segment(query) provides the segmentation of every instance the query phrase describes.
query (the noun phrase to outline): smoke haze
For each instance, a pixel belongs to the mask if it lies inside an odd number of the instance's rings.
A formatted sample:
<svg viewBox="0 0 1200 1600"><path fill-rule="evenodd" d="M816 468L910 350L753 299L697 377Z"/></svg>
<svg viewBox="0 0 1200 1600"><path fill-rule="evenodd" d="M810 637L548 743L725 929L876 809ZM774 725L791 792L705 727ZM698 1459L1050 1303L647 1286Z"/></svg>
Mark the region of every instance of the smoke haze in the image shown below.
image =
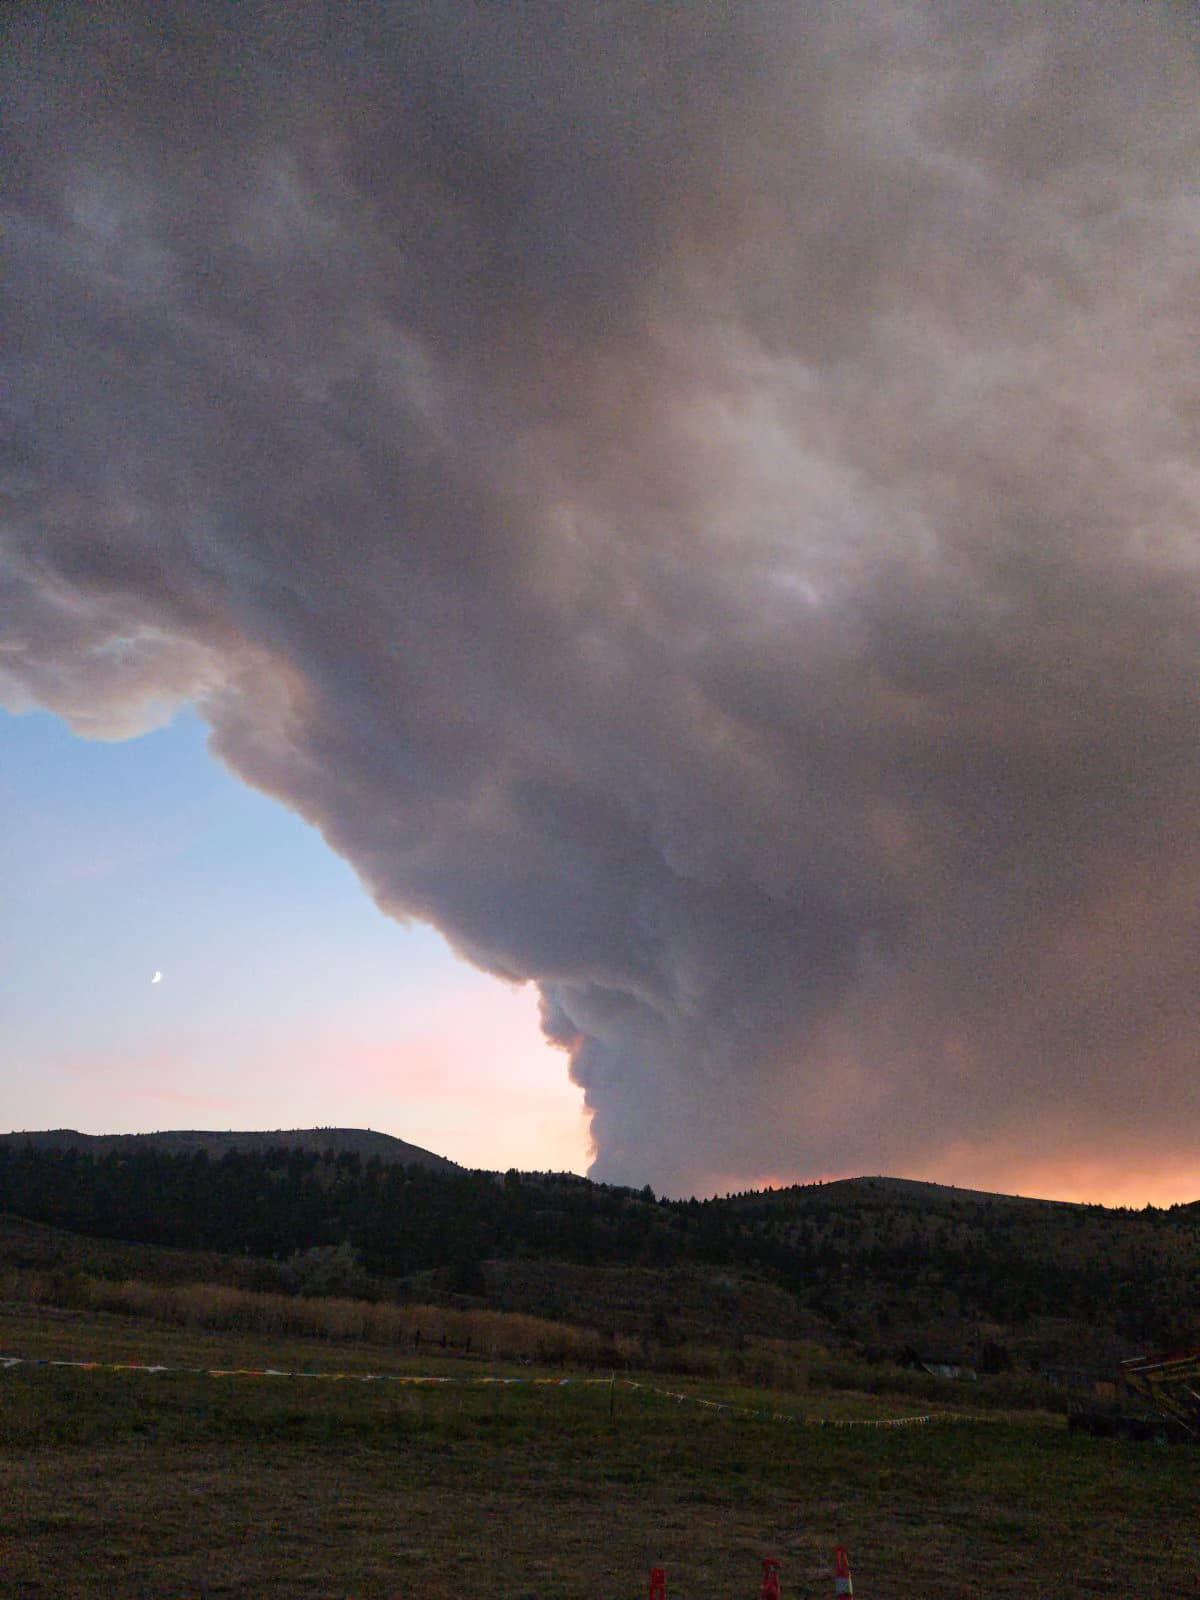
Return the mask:
<svg viewBox="0 0 1200 1600"><path fill-rule="evenodd" d="M889 1170L977 1183L1084 1158L1104 1169L1200 1166L1198 704L1200 84L1193 13L1174 5L773 4L250 4L14 6L5 44L7 508L0 544L0 690L10 707L49 707L89 737L126 738L195 699L229 767L314 823L389 913L431 921L481 969L540 986L546 1034L565 1048L593 1115L597 1176L687 1192L760 1177Z"/></svg>

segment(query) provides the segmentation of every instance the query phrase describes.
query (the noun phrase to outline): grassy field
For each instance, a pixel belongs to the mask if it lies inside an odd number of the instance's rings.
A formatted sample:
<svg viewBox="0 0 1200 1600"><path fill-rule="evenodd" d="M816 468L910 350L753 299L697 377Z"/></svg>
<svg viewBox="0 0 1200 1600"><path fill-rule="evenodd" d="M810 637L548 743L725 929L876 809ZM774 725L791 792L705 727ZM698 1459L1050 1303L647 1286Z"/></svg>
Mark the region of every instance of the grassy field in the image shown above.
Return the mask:
<svg viewBox="0 0 1200 1600"><path fill-rule="evenodd" d="M917 1400L855 1393L781 1394L646 1377L645 1383L738 1403L751 1413L715 1411L643 1390L598 1385L418 1388L392 1384L114 1372L19 1366L0 1373L0 1595L101 1600L209 1596L528 1600L618 1600L645 1595L648 1567L662 1562L678 1600L756 1598L763 1554L781 1558L784 1596L832 1596L831 1547L849 1546L859 1600L1033 1600L1112 1596L1140 1600L1200 1596L1199 1451L1070 1436L1060 1419L1031 1412L900 1428L799 1426L754 1415L759 1410L857 1422L916 1413ZM223 1367L300 1367L331 1372L437 1372L461 1379L500 1371L531 1378L538 1369L385 1351L373 1346L170 1329L112 1316L57 1316L14 1309L0 1319L0 1354Z"/></svg>

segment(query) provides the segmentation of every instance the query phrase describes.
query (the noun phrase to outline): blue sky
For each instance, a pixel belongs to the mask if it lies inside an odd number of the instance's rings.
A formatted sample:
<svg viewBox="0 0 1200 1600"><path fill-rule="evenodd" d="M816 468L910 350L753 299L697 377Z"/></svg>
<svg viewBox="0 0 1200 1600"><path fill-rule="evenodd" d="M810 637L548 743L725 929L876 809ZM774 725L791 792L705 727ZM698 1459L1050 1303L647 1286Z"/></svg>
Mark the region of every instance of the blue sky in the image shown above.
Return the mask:
<svg viewBox="0 0 1200 1600"><path fill-rule="evenodd" d="M183 1126L274 1127L340 1124L376 1126L471 1164L584 1166L588 1147L578 1091L567 1084L564 1059L541 1041L533 996L484 977L458 961L431 928L392 922L375 907L348 866L300 818L239 782L208 754L203 721L186 711L166 727L123 743L86 742L50 714L0 715L0 882L5 910L0 932L0 1052L5 1128L79 1127L89 1131L132 1131Z"/></svg>

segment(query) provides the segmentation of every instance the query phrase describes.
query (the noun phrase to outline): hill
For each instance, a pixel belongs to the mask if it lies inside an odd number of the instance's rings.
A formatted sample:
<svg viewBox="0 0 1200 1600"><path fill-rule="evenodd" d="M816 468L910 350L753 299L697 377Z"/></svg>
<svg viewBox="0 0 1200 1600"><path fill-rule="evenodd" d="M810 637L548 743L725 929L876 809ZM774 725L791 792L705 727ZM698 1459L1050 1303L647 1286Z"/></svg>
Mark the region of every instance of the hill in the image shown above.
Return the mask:
<svg viewBox="0 0 1200 1600"><path fill-rule="evenodd" d="M451 1160L387 1134L373 1130L346 1128L316 1128L266 1131L228 1131L182 1130L132 1134L91 1135L68 1129L0 1134L0 1146L69 1150L96 1154L131 1153L142 1148L188 1155L201 1151L216 1159L231 1151L246 1153L281 1148L320 1153L353 1154L365 1161L375 1158L387 1164L420 1166L445 1173L462 1170Z"/></svg>
<svg viewBox="0 0 1200 1600"><path fill-rule="evenodd" d="M964 1352L999 1342L1069 1364L1076 1354L1189 1341L1200 1335L1200 1205L1135 1212L1006 1196L878 1177L681 1202L567 1175L469 1172L381 1134L321 1129L288 1134L178 1134L98 1138L55 1133L0 1139L0 1211L97 1239L286 1263L309 1252L347 1247L350 1261L386 1295L414 1293L554 1317L584 1317L602 1327L669 1338L818 1335L834 1342L894 1351L916 1346Z"/></svg>
<svg viewBox="0 0 1200 1600"><path fill-rule="evenodd" d="M1060 1207L1068 1209L1089 1209L1079 1203L971 1189L921 1180L878 1175L828 1181L819 1185L795 1186L775 1192L788 1197L817 1190L851 1201L856 1197L877 1198L881 1193L893 1195L902 1203L916 1201L934 1208L952 1206L959 1203L1002 1204L1007 1206Z"/></svg>
<svg viewBox="0 0 1200 1600"><path fill-rule="evenodd" d="M8 1213L0 1213L0 1267L6 1272L36 1272L47 1287L70 1287L71 1281L85 1275L111 1281L141 1280L167 1286L199 1283L227 1285L239 1289L270 1291L288 1288L287 1271L280 1263L239 1254L181 1249L98 1238L36 1222Z"/></svg>

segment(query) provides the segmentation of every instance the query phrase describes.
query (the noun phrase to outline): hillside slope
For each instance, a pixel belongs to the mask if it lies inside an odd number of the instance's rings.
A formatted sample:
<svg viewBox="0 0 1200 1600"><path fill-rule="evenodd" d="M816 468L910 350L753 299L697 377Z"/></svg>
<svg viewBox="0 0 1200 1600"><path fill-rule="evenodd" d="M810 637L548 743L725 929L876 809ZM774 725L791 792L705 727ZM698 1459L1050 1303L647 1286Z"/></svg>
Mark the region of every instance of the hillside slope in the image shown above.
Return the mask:
<svg viewBox="0 0 1200 1600"><path fill-rule="evenodd" d="M876 1175L827 1181L821 1184L773 1191L785 1197L818 1192L851 1201L856 1198L877 1199L881 1195L888 1195L905 1204L916 1203L931 1209L951 1207L957 1204L1000 1204L1008 1206L1057 1207L1063 1210L1088 1210L1087 1204L973 1189L922 1180Z"/></svg>
<svg viewBox="0 0 1200 1600"><path fill-rule="evenodd" d="M374 1129L332 1128L246 1131L177 1130L134 1134L91 1135L68 1129L0 1134L0 1146L32 1146L38 1149L68 1149L99 1155L149 1149L189 1155L202 1151L216 1159L230 1151L247 1153L279 1148L353 1154L366 1161L374 1157L387 1164L422 1166L434 1171L453 1172L463 1169L445 1157Z"/></svg>
<svg viewBox="0 0 1200 1600"><path fill-rule="evenodd" d="M63 1142L54 1134L0 1141L0 1211L101 1240L253 1258L281 1266L306 1252L346 1246L356 1269L374 1279L380 1293L452 1298L555 1317L586 1316L600 1326L676 1340L700 1334L803 1336L820 1328L837 1342L866 1348L977 1351L1002 1343L1028 1358L1076 1366L1088 1348L1100 1365L1143 1348L1186 1347L1200 1339L1200 1205L1131 1211L980 1193L881 1176L680 1202L566 1175L473 1172L397 1159L404 1142L376 1136L390 1160L336 1147L335 1130L309 1130L298 1136L325 1148L286 1147L287 1134L233 1135L238 1144L209 1152L198 1135Z"/></svg>

